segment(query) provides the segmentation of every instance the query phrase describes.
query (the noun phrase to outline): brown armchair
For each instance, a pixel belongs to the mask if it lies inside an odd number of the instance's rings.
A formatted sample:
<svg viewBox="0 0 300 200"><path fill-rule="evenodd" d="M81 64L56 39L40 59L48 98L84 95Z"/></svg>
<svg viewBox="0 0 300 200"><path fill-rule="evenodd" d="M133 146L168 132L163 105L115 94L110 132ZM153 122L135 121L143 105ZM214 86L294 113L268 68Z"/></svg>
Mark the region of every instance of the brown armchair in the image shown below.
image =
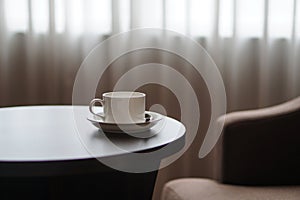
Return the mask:
<svg viewBox="0 0 300 200"><path fill-rule="evenodd" d="M216 158L214 167L216 168L215 180L196 178L190 178L174 180L167 183L164 187L162 195L162 199L166 200L197 199L220 199L224 200L229 199L300 199L300 97L279 105L261 109L229 113L225 116L225 123L222 135L214 150Z"/></svg>

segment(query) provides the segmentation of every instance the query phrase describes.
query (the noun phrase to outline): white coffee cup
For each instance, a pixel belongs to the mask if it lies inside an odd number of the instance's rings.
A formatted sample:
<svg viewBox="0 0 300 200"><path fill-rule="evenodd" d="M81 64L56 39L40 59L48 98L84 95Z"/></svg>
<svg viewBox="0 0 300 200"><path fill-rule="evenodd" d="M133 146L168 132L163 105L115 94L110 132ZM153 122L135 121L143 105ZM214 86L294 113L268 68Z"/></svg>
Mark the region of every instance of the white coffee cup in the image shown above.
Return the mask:
<svg viewBox="0 0 300 200"><path fill-rule="evenodd" d="M91 101L89 107L90 112L95 115L99 117L104 121L108 123L137 123L145 121L145 100L146 94L138 92L124 91L118 91L114 92L109 92L102 94L103 99L96 98ZM96 113L94 109L97 102L99 102L103 108L103 113Z"/></svg>

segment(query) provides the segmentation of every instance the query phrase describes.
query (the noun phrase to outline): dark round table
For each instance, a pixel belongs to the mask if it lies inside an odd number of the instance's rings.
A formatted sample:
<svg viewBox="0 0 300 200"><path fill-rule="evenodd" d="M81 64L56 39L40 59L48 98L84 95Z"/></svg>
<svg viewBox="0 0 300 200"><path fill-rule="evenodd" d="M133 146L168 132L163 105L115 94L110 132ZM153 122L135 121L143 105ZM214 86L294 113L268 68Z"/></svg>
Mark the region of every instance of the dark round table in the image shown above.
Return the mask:
<svg viewBox="0 0 300 200"><path fill-rule="evenodd" d="M183 124L169 117L164 117L164 127L151 138L137 138L123 134L110 134L101 132L87 120L81 123L79 128L74 116L74 108L85 116L89 115L87 106L23 106L21 107L0 108L0 185L1 199L47 199L92 198L97 196L101 199L151 199L156 178L157 170L141 173L131 173L118 170L118 166L114 169L102 163L121 163L122 167L132 166L133 156L140 153L154 152L155 157L146 160L158 169L161 160L179 151L184 145L185 129ZM144 163L141 158L137 163ZM150 128L149 132L154 131ZM158 151L163 148L163 151Z"/></svg>

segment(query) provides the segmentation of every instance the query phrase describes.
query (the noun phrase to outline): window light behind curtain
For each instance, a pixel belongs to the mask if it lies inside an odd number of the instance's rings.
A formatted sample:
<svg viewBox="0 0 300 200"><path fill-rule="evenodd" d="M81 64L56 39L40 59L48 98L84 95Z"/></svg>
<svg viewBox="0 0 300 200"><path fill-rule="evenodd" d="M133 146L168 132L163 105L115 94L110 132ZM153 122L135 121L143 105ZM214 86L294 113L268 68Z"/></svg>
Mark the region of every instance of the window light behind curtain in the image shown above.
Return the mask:
<svg viewBox="0 0 300 200"><path fill-rule="evenodd" d="M0 41L1 45L0 56L2 64L0 68L0 92L11 91L9 80L14 81L13 77L8 78L16 66L27 75L28 83L23 85L26 94L35 96L39 86L40 77L44 76L51 80L55 79L56 88L49 85L49 96L53 95L59 98L62 85L71 91L73 78L60 80L60 73L70 73L75 76L76 70L84 58L93 47L111 35L137 28L164 28L175 31L191 37L201 44L209 53L219 68L225 84L229 110L235 110L260 107L277 103L300 94L299 46L300 30L300 2L296 0L139 0L0 0ZM0 99L0 104L13 104L11 99L17 99L13 94L9 97ZM41 93L46 94L44 88L40 85ZM20 55L24 57L17 59L13 58ZM70 103L66 94L65 102ZM174 42L180 48L180 43ZM42 76L38 73L48 73ZM14 68L8 66L14 64Z"/></svg>
<svg viewBox="0 0 300 200"><path fill-rule="evenodd" d="M214 0L116 0L12 0L4 0L6 27L11 32L26 32L30 31L43 34L53 30L56 33L62 33L68 31L73 34L79 34L83 32L87 32L95 34L109 34L115 31L126 31L131 28L148 27L166 28L197 37L212 35L215 30L220 37L232 37L234 34L242 37L263 37L264 33L268 33L268 37L273 37L290 38L294 32L299 36L299 16L299 3L295 0Z"/></svg>

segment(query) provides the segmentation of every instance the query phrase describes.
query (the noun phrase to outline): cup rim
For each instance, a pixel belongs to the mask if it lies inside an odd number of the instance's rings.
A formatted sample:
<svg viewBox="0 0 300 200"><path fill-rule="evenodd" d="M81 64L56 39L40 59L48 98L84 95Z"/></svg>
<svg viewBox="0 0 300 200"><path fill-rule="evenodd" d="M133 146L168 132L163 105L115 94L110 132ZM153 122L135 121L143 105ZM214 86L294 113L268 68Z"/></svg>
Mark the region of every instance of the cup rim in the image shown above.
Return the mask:
<svg viewBox="0 0 300 200"><path fill-rule="evenodd" d="M132 91L114 91L112 92L106 92L102 94L103 97L114 98L120 98L124 99L128 98L129 99L134 98L138 98L145 97L146 95L145 93Z"/></svg>

